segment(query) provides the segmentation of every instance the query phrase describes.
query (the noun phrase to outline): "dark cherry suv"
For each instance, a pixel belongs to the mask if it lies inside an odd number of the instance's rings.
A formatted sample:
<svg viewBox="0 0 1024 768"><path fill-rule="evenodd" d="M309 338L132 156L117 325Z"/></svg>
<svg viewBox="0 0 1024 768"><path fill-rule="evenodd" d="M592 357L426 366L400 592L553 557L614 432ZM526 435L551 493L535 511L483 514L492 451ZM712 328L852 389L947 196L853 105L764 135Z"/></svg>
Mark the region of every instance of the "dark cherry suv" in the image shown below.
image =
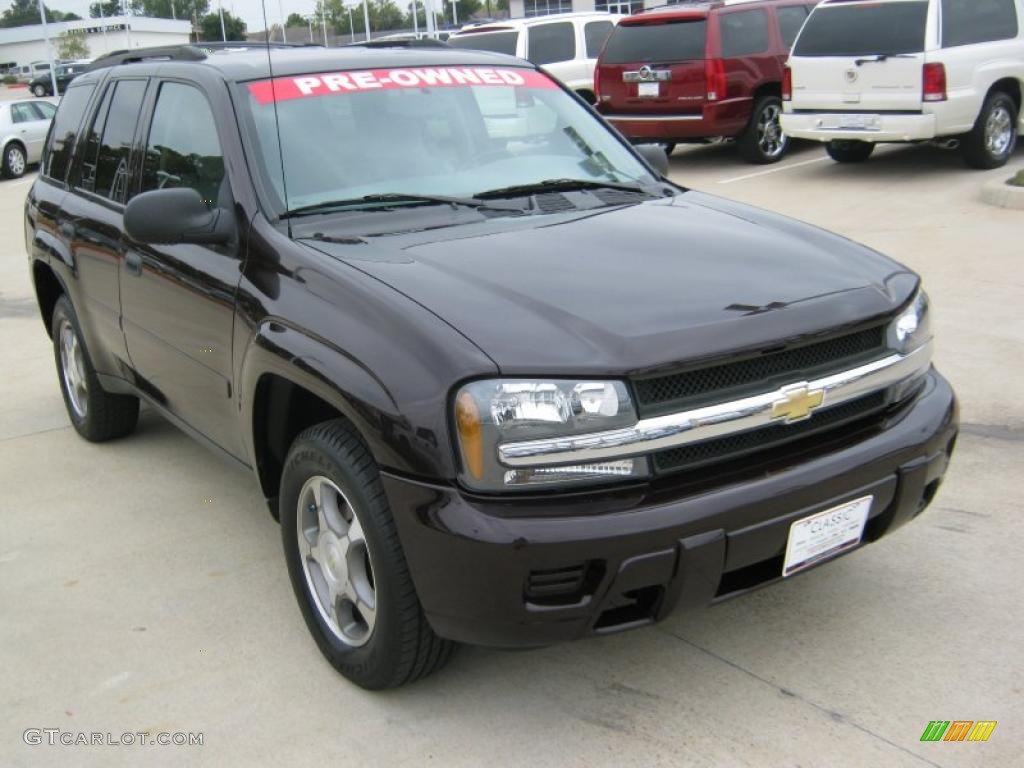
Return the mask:
<svg viewBox="0 0 1024 768"><path fill-rule="evenodd" d="M672 5L624 18L610 36L599 57L595 78L598 110L634 143L661 143L670 153L677 142L691 142L723 137L735 139L741 156L749 162L763 164L776 162L784 156L789 142L781 127L783 66L795 39L814 4L814 0L754 0L750 2L711 1L706 3Z"/></svg>
<svg viewBox="0 0 1024 768"><path fill-rule="evenodd" d="M570 91L527 62L503 55L448 47L279 48L256 50L193 47L114 54L69 84L24 209L30 268L70 420L81 437L98 443L131 433L142 402L255 476L280 528L290 577L304 619L322 652L345 676L370 689L401 685L441 667L458 641L496 646L535 646L632 628L804 571L893 531L919 514L936 494L957 434L957 406L951 386L933 369L928 300L915 274L876 252L795 221L676 186L662 177L668 159L658 147L634 148Z"/></svg>

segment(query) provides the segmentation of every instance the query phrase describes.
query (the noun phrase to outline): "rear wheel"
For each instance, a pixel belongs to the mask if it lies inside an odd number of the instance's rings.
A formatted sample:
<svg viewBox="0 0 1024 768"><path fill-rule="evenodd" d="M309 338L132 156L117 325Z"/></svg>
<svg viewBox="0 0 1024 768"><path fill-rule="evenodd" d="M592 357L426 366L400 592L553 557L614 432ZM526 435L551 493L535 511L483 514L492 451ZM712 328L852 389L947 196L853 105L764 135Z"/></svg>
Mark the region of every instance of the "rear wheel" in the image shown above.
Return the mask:
<svg viewBox="0 0 1024 768"><path fill-rule="evenodd" d="M834 160L841 163L855 163L864 162L869 159L876 147L873 143L855 140L832 140L825 146L830 157Z"/></svg>
<svg viewBox="0 0 1024 768"><path fill-rule="evenodd" d="M1017 135L1018 108L1012 98L1003 93L993 93L987 97L974 128L964 136L961 145L965 162L971 167L979 169L991 169L1000 167L1006 164L1016 147Z"/></svg>
<svg viewBox="0 0 1024 768"><path fill-rule="evenodd" d="M37 97L44 97L46 94L46 89L41 85L35 85L32 89L33 94Z"/></svg>
<svg viewBox="0 0 1024 768"><path fill-rule="evenodd" d="M101 442L127 435L133 431L137 423L139 412L139 400L135 396L111 394L102 389L83 341L79 324L70 301L62 295L56 302L51 326L55 357L60 385L70 420L78 433L90 442Z"/></svg>
<svg viewBox="0 0 1024 768"><path fill-rule="evenodd" d="M12 142L5 147L2 160L2 172L4 177L9 178L19 178L24 174L27 166L27 160L24 149L18 143Z"/></svg>
<svg viewBox="0 0 1024 768"><path fill-rule="evenodd" d="M419 603L373 456L345 421L335 420L311 427L297 437L288 453L281 481L280 501L282 538L291 582L306 624L325 658L346 678L367 689L395 688L428 675L445 664L456 646L434 634Z"/></svg>
<svg viewBox="0 0 1024 768"><path fill-rule="evenodd" d="M775 96L763 96L756 101L750 121L744 131L737 139L737 147L742 158L748 162L756 164L771 164L781 160L789 146L789 138L781 127L782 100Z"/></svg>

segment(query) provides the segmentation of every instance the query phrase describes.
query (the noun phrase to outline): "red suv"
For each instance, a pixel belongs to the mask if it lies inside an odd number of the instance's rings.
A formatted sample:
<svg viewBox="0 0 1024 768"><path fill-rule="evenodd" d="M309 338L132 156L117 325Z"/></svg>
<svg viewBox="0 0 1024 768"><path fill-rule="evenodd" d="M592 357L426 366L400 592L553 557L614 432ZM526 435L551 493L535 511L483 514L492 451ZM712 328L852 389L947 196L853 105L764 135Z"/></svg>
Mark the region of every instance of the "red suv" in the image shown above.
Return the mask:
<svg viewBox="0 0 1024 768"><path fill-rule="evenodd" d="M711 0L705 3L677 4L624 18L611 34L599 57L595 80L599 111L634 143L662 143L670 153L677 142L690 142L719 137L735 138L742 157L752 163L769 164L781 159L790 143L781 128L783 66L793 42L814 4L814 0Z"/></svg>

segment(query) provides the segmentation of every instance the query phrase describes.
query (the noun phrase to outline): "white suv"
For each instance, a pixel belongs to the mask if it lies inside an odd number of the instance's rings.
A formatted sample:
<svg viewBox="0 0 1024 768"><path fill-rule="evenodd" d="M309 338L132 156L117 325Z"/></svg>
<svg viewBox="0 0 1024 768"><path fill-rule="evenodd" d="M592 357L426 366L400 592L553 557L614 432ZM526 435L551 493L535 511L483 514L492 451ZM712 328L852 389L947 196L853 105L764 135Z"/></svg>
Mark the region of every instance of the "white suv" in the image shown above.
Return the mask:
<svg viewBox="0 0 1024 768"><path fill-rule="evenodd" d="M551 75L576 92L589 103L594 104L594 72L598 55L614 26L625 16L601 12L587 13L570 13L492 22L465 28L448 39L447 44L453 47L498 52L526 59L542 67Z"/></svg>
<svg viewBox="0 0 1024 768"><path fill-rule="evenodd" d="M1014 150L1021 123L1022 91L1024 87L1024 0L824 0L810 15L794 45L785 77L783 128L790 136L828 142L828 153L839 162L860 162L870 157L876 143L946 139L959 144L969 166L994 169L1005 164Z"/></svg>

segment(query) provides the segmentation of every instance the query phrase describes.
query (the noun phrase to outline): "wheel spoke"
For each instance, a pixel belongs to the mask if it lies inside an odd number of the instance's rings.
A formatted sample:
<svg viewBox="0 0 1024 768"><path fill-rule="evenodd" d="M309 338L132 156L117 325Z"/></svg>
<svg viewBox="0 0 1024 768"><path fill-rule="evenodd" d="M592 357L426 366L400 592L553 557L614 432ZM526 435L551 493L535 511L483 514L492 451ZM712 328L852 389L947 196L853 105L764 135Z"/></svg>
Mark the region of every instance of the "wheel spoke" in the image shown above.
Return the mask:
<svg viewBox="0 0 1024 768"><path fill-rule="evenodd" d="M367 625L367 630L372 630L375 624L376 610L375 599L372 605L360 597L356 603L357 609Z"/></svg>
<svg viewBox="0 0 1024 768"><path fill-rule="evenodd" d="M361 524L356 516L353 514L351 519L348 525L348 529L346 533L346 537L350 545L354 543L365 544L365 536Z"/></svg>

